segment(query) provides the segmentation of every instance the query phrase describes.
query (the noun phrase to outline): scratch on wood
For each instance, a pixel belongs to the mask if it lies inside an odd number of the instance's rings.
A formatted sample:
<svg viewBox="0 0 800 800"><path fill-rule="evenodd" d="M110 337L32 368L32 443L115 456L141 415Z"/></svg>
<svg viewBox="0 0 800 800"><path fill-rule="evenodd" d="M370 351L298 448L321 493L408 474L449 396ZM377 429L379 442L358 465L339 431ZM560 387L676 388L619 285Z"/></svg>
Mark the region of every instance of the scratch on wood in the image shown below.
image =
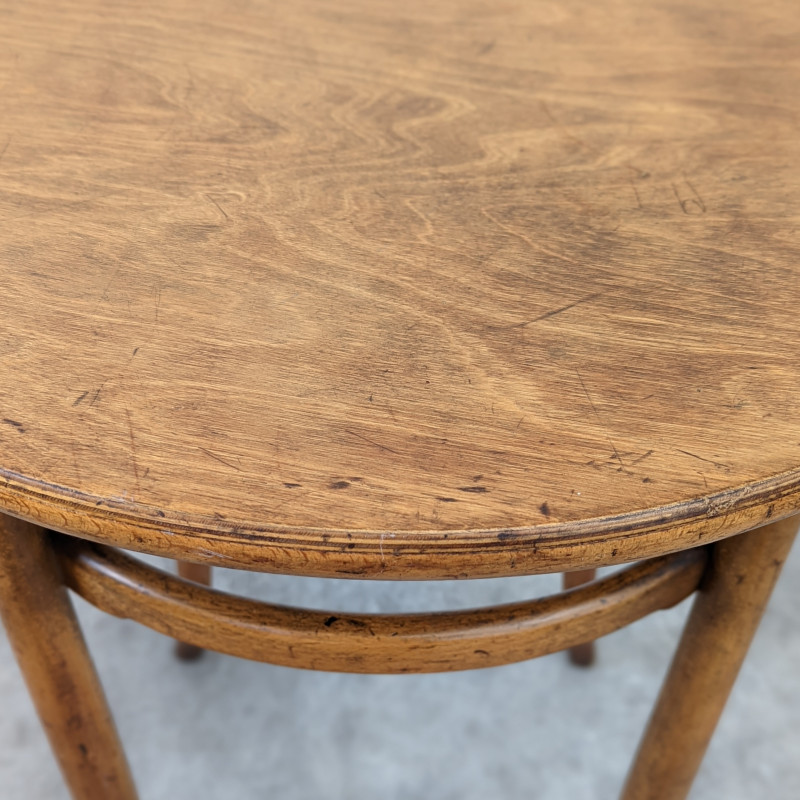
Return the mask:
<svg viewBox="0 0 800 800"><path fill-rule="evenodd" d="M481 214L491 221L499 228L507 234L515 237L523 241L532 250L577 266L578 262L574 259L559 252L540 244L535 243L527 236L519 231L517 231L501 222L497 219L486 209L482 207Z"/></svg>
<svg viewBox="0 0 800 800"><path fill-rule="evenodd" d="M222 458L210 451L203 447L198 447L200 450L210 457L227 466L237 471L241 471L240 467Z"/></svg>
<svg viewBox="0 0 800 800"><path fill-rule="evenodd" d="M160 282L157 286L155 291L156 295L155 310L154 321L156 324L159 322L161 299L161 286ZM136 354L134 351L134 355Z"/></svg>
<svg viewBox="0 0 800 800"><path fill-rule="evenodd" d="M722 469L729 470L731 465L726 464L702 457L688 451L676 448L676 452L678 452L687 455L696 459L713 465L717 467Z"/></svg>
<svg viewBox="0 0 800 800"><path fill-rule="evenodd" d="M596 407L578 370L575 369L576 374L587 399L597 419L603 430L616 458L624 469L626 465L620 456L611 438L606 425L602 420Z"/></svg>
<svg viewBox="0 0 800 800"><path fill-rule="evenodd" d="M413 213L418 218L422 221L425 229L423 233L417 235L418 239L426 244L430 243L430 237L435 234L435 229L429 218L415 207L410 200L406 200L404 203ZM415 327L416 323L415 325L410 327Z"/></svg>
<svg viewBox="0 0 800 800"><path fill-rule="evenodd" d="M101 297L102 300L107 302L110 300L108 292L112 284L121 270L122 269L121 265L117 266L105 286L102 292Z"/></svg>
<svg viewBox="0 0 800 800"><path fill-rule="evenodd" d="M588 145L583 140L572 134L566 126L555 118L545 101L541 100L540 105L545 114L555 127L559 129L565 137L583 147L588 148Z"/></svg>
<svg viewBox="0 0 800 800"><path fill-rule="evenodd" d="M677 185L674 183L671 184L674 194L684 214L691 215L705 214L707 209L704 202L691 182L684 176L684 182L689 189L693 196L684 198L680 195Z"/></svg>
<svg viewBox="0 0 800 800"><path fill-rule="evenodd" d="M398 455L402 455L397 451L392 449L387 446L378 443L366 437L346 428L345 433L360 439L378 448L392 453Z"/></svg>
<svg viewBox="0 0 800 800"><path fill-rule="evenodd" d="M632 179L629 180L630 184L632 188L636 198L638 208L643 209L644 207L637 189Z"/></svg>
<svg viewBox="0 0 800 800"><path fill-rule="evenodd" d="M82 477L78 459L77 456L76 446L74 440L71 443L71 449L73 460L73 465L75 469L75 473L77 478L79 482L82 482Z"/></svg>
<svg viewBox="0 0 800 800"><path fill-rule="evenodd" d="M209 201L213 203L223 216L227 220L229 220L229 216L227 214L218 202L208 193L205 195Z"/></svg>
<svg viewBox="0 0 800 800"><path fill-rule="evenodd" d="M524 327L555 316L586 302L588 302L600 296L603 293L597 292L584 297L558 308L545 313L531 320L500 328L504 330Z"/></svg>
<svg viewBox="0 0 800 800"><path fill-rule="evenodd" d="M139 488L139 473L136 449L136 445L131 415L129 410L126 406L125 411L128 424L131 447L131 457L137 489Z"/></svg>

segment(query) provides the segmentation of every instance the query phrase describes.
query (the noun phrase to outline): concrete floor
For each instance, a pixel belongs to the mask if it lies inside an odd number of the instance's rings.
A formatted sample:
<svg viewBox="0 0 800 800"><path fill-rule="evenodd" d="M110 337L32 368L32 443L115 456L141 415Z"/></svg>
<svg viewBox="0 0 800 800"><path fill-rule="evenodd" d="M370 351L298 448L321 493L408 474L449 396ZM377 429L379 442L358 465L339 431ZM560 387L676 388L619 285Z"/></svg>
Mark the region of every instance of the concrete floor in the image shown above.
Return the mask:
<svg viewBox="0 0 800 800"><path fill-rule="evenodd" d="M654 615L601 641L598 665L588 671L571 667L562 655L490 670L434 676L357 676L312 673L244 662L210 653L193 665L177 663L168 640L136 624L107 617L78 600L79 613L118 722L144 800L483 800L611 800L617 793L678 636L688 605ZM791 557L691 795L694 800L800 799L800 546ZM427 585L341 582L216 571L217 586L250 596L318 607L380 611L472 606L549 593L559 588L557 576ZM63 800L67 798L6 641L0 631L0 800Z"/></svg>

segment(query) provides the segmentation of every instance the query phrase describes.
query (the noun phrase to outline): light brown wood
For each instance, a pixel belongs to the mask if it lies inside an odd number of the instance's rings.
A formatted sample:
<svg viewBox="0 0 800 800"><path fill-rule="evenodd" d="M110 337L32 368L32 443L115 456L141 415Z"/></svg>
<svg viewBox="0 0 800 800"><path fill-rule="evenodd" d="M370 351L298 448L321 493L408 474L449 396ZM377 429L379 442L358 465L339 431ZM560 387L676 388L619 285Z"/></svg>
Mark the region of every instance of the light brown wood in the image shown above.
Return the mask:
<svg viewBox="0 0 800 800"><path fill-rule="evenodd" d="M596 655L596 649L593 640L581 643L569 649L568 653L571 662L577 666L585 667L593 665ZM564 589L571 589L592 581L596 579L596 570L591 569L565 573L563 574L563 583Z"/></svg>
<svg viewBox="0 0 800 800"><path fill-rule="evenodd" d="M356 614L295 608L245 599L183 581L114 549L62 536L57 543L68 586L94 605L117 616L134 619L162 633L200 647L254 660L308 669L365 673L436 672L490 667L529 659L568 648L587 639L605 635L657 610L670 607L695 591L707 561L704 547L641 563L582 588L541 599L486 608L447 612L403 614Z"/></svg>
<svg viewBox="0 0 800 800"><path fill-rule="evenodd" d="M111 9L99 0L3 1L0 34L0 256L3 290L0 294L0 508L84 537L197 561L307 574L394 578L472 577L584 568L642 558L731 535L800 509L800 331L796 317L800 301L800 154L797 135L800 14L795 0L666 2L644 8L635 0L514 0L501 4L455 0L297 0L291 3L170 0Z"/></svg>
<svg viewBox="0 0 800 800"><path fill-rule="evenodd" d="M800 519L796 518L773 524L715 545L704 587L697 595L690 617L622 796L622 800L684 800L689 790L789 551L796 536Z"/></svg>
<svg viewBox="0 0 800 800"><path fill-rule="evenodd" d="M90 658L47 533L29 524L0 514L0 616L42 723L69 789L77 800L136 800L136 791L102 689Z"/></svg>
<svg viewBox="0 0 800 800"><path fill-rule="evenodd" d="M211 584L211 569L208 565L179 561L178 564L178 574L184 579L208 586ZM203 653L203 649L191 644L177 640L175 647L176 656L180 659L186 661L193 661L199 659Z"/></svg>
<svg viewBox="0 0 800 800"><path fill-rule="evenodd" d="M95 0L0 2L0 511L68 534L191 562L298 574L392 579L465 578L590 569L703 546L800 512L800 246L800 93L800 8L794 0L639 3L635 0L363 0L226 3L221 0L148 0L121 8ZM688 785L761 610L784 537L766 532L719 546L719 566L691 624L629 788L629 800L662 785L678 793ZM102 796L62 728L72 705L81 704L98 747L113 730L45 540L37 529L6 522L2 602L27 675L67 772L83 800ZM109 736L107 765L124 799L133 793L114 735ZM217 594L168 576L167 583L199 605ZM51 599L52 620L25 584L25 575ZM699 630L714 652L708 669L696 659ZM674 694L686 663L695 666L682 701ZM20 615L29 606L43 621L40 631ZM74 679L80 688L64 698L57 687ZM656 740L675 747L668 759L659 756ZM572 596L596 597L591 585ZM735 566L753 550L747 571Z"/></svg>

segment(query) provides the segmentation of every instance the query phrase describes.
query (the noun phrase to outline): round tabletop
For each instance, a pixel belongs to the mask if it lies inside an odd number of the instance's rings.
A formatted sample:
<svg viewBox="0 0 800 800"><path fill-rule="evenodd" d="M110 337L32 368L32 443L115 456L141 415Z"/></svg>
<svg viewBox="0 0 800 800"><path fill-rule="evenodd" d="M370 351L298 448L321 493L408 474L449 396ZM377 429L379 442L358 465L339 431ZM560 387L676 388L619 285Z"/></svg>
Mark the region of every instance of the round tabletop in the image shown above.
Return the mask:
<svg viewBox="0 0 800 800"><path fill-rule="evenodd" d="M507 575L622 561L714 540L800 509L800 14L795 0L671 2L545 0L311 0L238 2L173 0L110 6L97 0L3 3L0 30L0 508L57 529L138 549L266 570L385 578Z"/></svg>

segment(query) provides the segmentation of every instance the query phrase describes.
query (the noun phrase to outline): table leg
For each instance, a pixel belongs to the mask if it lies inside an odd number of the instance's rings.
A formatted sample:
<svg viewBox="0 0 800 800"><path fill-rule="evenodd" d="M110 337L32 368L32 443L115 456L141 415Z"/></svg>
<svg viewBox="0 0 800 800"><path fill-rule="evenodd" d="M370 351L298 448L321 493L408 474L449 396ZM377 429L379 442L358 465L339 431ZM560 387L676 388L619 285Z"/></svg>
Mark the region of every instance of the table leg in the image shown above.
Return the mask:
<svg viewBox="0 0 800 800"><path fill-rule="evenodd" d="M50 547L48 533L37 526L0 514L0 614L29 690L62 772L75 800L136 800L136 790L101 687L78 624L68 592L62 582L59 566Z"/></svg>
<svg viewBox="0 0 800 800"><path fill-rule="evenodd" d="M587 667L593 665L595 658L595 645L594 641L588 641L570 648L568 654L571 662L576 666ZM563 586L565 590L571 589L592 581L596 578L596 569L586 569L563 574Z"/></svg>
<svg viewBox="0 0 800 800"><path fill-rule="evenodd" d="M684 800L690 788L798 529L800 518L796 516L714 544L708 571L694 604L681 640L622 794L622 800Z"/></svg>
<svg viewBox="0 0 800 800"><path fill-rule="evenodd" d="M189 562L178 561L178 573L183 578L207 586L211 586L211 567L207 565L197 564ZM180 660L191 661L196 660L201 657L204 652L202 648L184 642L176 641L175 648L175 654Z"/></svg>

